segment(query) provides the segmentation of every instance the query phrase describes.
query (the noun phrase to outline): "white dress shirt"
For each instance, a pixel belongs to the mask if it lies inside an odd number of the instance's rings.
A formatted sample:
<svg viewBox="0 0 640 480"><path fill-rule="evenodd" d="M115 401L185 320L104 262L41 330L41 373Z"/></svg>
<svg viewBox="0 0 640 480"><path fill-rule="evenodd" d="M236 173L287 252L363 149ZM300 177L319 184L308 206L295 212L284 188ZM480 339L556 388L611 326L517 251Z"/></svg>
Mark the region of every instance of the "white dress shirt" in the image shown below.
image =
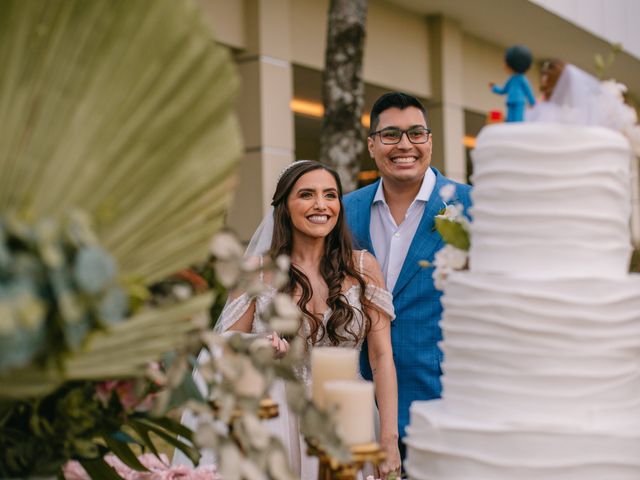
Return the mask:
<svg viewBox="0 0 640 480"><path fill-rule="evenodd" d="M419 192L409 207L401 224L397 226L385 198L382 179L380 182L371 207L370 233L375 254L383 272L388 290L392 293L396 283L412 241L424 212L425 206L435 186L436 176L432 169L428 168L426 172Z"/></svg>

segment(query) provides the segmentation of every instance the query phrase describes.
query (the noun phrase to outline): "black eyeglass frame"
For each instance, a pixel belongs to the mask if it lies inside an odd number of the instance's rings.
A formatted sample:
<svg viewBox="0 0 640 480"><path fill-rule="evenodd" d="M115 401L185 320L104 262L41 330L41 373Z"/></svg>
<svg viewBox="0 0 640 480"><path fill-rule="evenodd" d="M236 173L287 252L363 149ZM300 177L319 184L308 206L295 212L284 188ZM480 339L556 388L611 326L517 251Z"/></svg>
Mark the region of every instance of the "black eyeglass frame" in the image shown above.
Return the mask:
<svg viewBox="0 0 640 480"><path fill-rule="evenodd" d="M380 135L380 140L382 144L389 145L394 145L399 144L402 140L403 135L407 134L407 138L411 144L423 144L428 143L430 137L432 133L431 128L419 126L415 126L408 129L404 130L394 127L386 127L383 129L373 132L369 133L368 137L372 137L377 134ZM407 132L417 129L424 129L427 134L427 139L423 142L416 142L412 141ZM386 143L382 140L381 133L389 130L397 131L401 132L400 136L397 142L391 143Z"/></svg>

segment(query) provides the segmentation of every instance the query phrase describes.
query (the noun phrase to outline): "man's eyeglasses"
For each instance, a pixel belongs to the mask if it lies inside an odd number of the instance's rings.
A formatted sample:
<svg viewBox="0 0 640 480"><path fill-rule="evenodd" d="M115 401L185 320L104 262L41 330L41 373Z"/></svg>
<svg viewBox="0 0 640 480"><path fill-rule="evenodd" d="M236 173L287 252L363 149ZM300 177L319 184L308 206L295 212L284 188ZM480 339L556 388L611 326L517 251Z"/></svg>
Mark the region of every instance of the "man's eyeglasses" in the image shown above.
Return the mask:
<svg viewBox="0 0 640 480"><path fill-rule="evenodd" d="M423 127L415 127L405 130L392 127L388 127L381 130L370 133L369 136L372 137L376 135L379 135L381 143L389 145L401 143L402 135L406 133L408 140L413 144L423 144L428 142L431 133L430 129Z"/></svg>

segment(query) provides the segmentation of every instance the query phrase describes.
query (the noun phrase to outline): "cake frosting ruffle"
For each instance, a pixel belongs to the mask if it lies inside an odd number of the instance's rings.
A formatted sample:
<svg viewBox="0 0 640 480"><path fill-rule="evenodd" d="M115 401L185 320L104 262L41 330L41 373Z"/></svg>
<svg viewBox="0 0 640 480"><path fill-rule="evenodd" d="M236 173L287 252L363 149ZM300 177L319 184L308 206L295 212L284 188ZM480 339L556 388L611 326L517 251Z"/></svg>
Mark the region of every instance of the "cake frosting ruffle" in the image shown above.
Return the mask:
<svg viewBox="0 0 640 480"><path fill-rule="evenodd" d="M600 127L542 124L512 124L487 127L480 134L473 155L474 162L473 221L471 228L470 268L475 271L499 273L528 277L572 276L623 277L627 273L631 246L629 234L630 199L629 178L630 153L628 141L619 133Z"/></svg>

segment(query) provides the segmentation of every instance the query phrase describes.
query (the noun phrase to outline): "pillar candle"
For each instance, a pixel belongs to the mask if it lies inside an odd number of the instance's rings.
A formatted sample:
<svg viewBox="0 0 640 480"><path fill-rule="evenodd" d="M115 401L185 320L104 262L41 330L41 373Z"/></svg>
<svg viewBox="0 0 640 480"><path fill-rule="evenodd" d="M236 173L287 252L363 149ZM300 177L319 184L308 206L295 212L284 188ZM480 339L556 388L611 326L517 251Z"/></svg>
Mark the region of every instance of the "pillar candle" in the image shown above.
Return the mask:
<svg viewBox="0 0 640 480"><path fill-rule="evenodd" d="M328 409L335 409L335 419L338 432L346 444L350 446L366 444L374 441L374 387L372 382L361 380L337 380L324 383L325 404Z"/></svg>
<svg viewBox="0 0 640 480"><path fill-rule="evenodd" d="M234 385L237 394L260 398L265 394L266 384L264 377L254 366L250 358L242 356L240 360L242 366L242 370Z"/></svg>
<svg viewBox="0 0 640 480"><path fill-rule="evenodd" d="M335 347L318 347L312 349L311 356L312 392L312 398L315 404L320 408L324 408L324 391L323 386L325 382L333 380L356 380L358 376L358 359L359 353L356 349Z"/></svg>

